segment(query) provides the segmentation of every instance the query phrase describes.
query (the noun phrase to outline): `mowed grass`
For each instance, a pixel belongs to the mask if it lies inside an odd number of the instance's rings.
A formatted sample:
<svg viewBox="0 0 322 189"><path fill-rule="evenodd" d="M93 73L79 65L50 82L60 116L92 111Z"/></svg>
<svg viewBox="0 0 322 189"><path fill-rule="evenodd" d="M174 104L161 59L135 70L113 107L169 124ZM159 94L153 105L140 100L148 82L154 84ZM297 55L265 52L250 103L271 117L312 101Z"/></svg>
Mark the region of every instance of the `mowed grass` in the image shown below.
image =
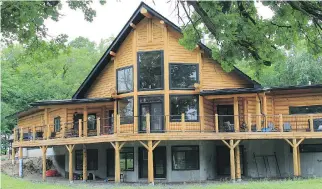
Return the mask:
<svg viewBox="0 0 322 189"><path fill-rule="evenodd" d="M145 189L149 188L160 189L166 188L167 189L177 189L181 188L200 189L322 189L322 178L316 179L305 179L291 180L269 181L248 181L232 183L228 182L224 182L193 184L180 184L171 185L157 184L154 186L149 185L129 184L121 184L117 185L109 183L109 184L99 184L95 183L93 186L91 183L68 184L67 182L63 183L51 183L33 182L22 179L16 178L11 177L1 173L1 189L59 189L85 189L92 188L96 189L104 188L129 189L140 188Z"/></svg>

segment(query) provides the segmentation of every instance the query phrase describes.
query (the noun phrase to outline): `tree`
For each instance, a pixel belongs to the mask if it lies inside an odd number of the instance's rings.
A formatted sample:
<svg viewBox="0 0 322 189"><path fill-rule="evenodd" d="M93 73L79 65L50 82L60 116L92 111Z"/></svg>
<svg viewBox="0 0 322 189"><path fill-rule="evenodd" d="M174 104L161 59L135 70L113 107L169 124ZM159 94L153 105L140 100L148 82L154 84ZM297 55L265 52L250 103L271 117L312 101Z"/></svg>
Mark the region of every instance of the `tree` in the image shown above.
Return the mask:
<svg viewBox="0 0 322 189"><path fill-rule="evenodd" d="M304 41L308 52L314 56L320 56L322 52L322 1L313 2L303 1L299 2L291 1L271 1L263 2L263 5L268 7L274 12L274 16L270 19L264 19L259 16L253 1L188 1L185 3L182 1L177 1L177 8L180 3L190 22L184 25L184 36L179 42L190 50L194 49L196 44L200 41L202 35L207 35L211 42L212 57L220 62L225 69L231 69L233 65L242 60L259 65L265 65L267 66L285 59L285 54L283 50L289 50L293 44L299 41ZM191 6L193 9L192 14L189 14Z"/></svg>
<svg viewBox="0 0 322 189"><path fill-rule="evenodd" d="M60 13L63 4L59 1L4 1L1 5L1 19L2 41L8 44L13 43L11 42L16 41L22 44L29 43L29 40L34 39L42 39L47 37L47 29L44 23L45 19L51 19L58 22L62 15ZM84 20L91 22L96 15L96 12L90 6L92 3L92 1L66 1L67 5L73 10L81 9L84 14ZM105 4L105 1L100 1L101 5Z"/></svg>

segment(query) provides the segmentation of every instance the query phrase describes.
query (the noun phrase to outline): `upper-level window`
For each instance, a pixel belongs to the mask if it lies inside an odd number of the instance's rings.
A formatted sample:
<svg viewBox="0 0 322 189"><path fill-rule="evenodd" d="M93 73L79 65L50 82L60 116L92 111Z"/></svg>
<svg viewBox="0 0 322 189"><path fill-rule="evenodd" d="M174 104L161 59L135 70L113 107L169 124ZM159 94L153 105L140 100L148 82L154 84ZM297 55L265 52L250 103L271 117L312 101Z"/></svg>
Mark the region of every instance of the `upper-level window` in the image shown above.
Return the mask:
<svg viewBox="0 0 322 189"><path fill-rule="evenodd" d="M59 132L60 130L60 117L55 117L54 120L54 130L55 132Z"/></svg>
<svg viewBox="0 0 322 189"><path fill-rule="evenodd" d="M163 89L163 51L151 51L147 52L139 52L138 55L138 86L139 90L154 90Z"/></svg>
<svg viewBox="0 0 322 189"><path fill-rule="evenodd" d="M299 106L295 107L294 105L294 107L290 106L289 109L289 113L292 114L307 114L322 113L322 105L314 105L310 106Z"/></svg>
<svg viewBox="0 0 322 189"><path fill-rule="evenodd" d="M132 92L133 90L133 68L131 65L130 67L126 67L118 69L117 70L117 92L119 93L123 93Z"/></svg>
<svg viewBox="0 0 322 189"><path fill-rule="evenodd" d="M125 98L118 100L118 113L120 116L120 124L132 124L133 122L133 98Z"/></svg>
<svg viewBox="0 0 322 189"><path fill-rule="evenodd" d="M197 84L199 79L198 76L198 65L196 64L170 64L170 89L194 89L194 85L196 82Z"/></svg>
<svg viewBox="0 0 322 189"><path fill-rule="evenodd" d="M173 122L181 121L181 114L184 113L185 115L185 121L188 122L198 121L198 96L196 95L171 95L170 98L170 113L171 115L170 120Z"/></svg>

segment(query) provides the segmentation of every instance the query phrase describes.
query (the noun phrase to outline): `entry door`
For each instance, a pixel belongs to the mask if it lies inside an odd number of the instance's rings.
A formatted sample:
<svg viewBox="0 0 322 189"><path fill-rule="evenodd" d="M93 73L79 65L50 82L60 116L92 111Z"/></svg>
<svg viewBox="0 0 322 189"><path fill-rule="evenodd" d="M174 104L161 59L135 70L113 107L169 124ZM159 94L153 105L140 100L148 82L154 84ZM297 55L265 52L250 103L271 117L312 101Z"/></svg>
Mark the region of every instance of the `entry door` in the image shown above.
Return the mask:
<svg viewBox="0 0 322 189"><path fill-rule="evenodd" d="M153 132L161 132L164 130L163 125L163 115L162 117L163 111L163 104L159 102L154 102L152 103L144 103L140 104L140 124L139 131L142 132L146 132L146 125L147 127L146 118L146 114L149 113L150 115L150 131Z"/></svg>
<svg viewBox="0 0 322 189"><path fill-rule="evenodd" d="M162 146L163 147L156 147L153 151L153 160L154 174L154 178L166 178L166 147ZM140 148L139 149L139 178L147 178L148 176L148 153L146 149L142 147Z"/></svg>

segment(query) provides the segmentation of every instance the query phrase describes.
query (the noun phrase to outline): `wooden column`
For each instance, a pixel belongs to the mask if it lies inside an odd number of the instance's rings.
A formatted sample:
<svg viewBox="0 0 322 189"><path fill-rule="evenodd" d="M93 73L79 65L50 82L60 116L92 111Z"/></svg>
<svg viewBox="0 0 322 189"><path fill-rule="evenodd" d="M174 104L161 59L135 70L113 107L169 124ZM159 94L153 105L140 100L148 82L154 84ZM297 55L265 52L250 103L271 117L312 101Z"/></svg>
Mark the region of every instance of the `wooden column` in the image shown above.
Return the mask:
<svg viewBox="0 0 322 189"><path fill-rule="evenodd" d="M83 136L86 137L88 136L88 113L87 108L85 105L83 112Z"/></svg>
<svg viewBox="0 0 322 189"><path fill-rule="evenodd" d="M115 183L120 183L120 151L119 146L120 148L119 142L116 141L114 146L115 152Z"/></svg>
<svg viewBox="0 0 322 189"><path fill-rule="evenodd" d="M204 97L199 95L199 106L200 114L199 112L200 116L199 114L200 124L200 131L203 132L205 131L205 127L204 120L205 120L204 113Z"/></svg>
<svg viewBox="0 0 322 189"><path fill-rule="evenodd" d="M238 103L238 97L235 96L234 99L234 128L235 132L239 132L239 127L240 129L239 124L239 118Z"/></svg>
<svg viewBox="0 0 322 189"><path fill-rule="evenodd" d="M314 127L313 116L311 115L309 116L310 124L310 131L313 132L314 132Z"/></svg>
<svg viewBox="0 0 322 189"><path fill-rule="evenodd" d="M69 180L71 184L73 181L73 150L75 145L66 145L66 147L69 153Z"/></svg>
<svg viewBox="0 0 322 189"><path fill-rule="evenodd" d="M248 119L247 123L247 128L248 132L252 132L252 117L250 116L252 116L249 112L248 117L247 121Z"/></svg>
<svg viewBox="0 0 322 189"><path fill-rule="evenodd" d="M79 126L79 137L82 137L83 135L83 129L82 131L83 127L83 123L82 119L80 119L78 120Z"/></svg>
<svg viewBox="0 0 322 189"><path fill-rule="evenodd" d="M11 152L12 165L16 164L15 163L15 149L13 146Z"/></svg>
<svg viewBox="0 0 322 189"><path fill-rule="evenodd" d="M216 133L219 133L219 127L218 118L218 114L215 114L215 129Z"/></svg>
<svg viewBox="0 0 322 189"><path fill-rule="evenodd" d="M265 117L264 118L264 127L267 127L267 118L268 120L267 115L267 98L265 94L263 96L263 104L262 102L263 108L263 113Z"/></svg>
<svg viewBox="0 0 322 189"><path fill-rule="evenodd" d="M298 152L299 154L298 148L299 144L305 139L303 138L298 141L296 140L298 139L294 138L293 137L292 142L287 139L283 139L292 147L293 151L293 165L294 173L294 177L298 177L300 175L299 170L300 169L299 166L300 166L299 163L299 156Z"/></svg>
<svg viewBox="0 0 322 189"><path fill-rule="evenodd" d="M247 126L248 124L248 110L247 99L245 96L243 99L243 110L244 118L243 116L244 122Z"/></svg>
<svg viewBox="0 0 322 189"><path fill-rule="evenodd" d="M151 130L149 129L151 129L150 124L150 115L148 112L146 115L146 133L150 133Z"/></svg>
<svg viewBox="0 0 322 189"><path fill-rule="evenodd" d="M100 120L103 126L107 125L106 124L106 120L107 122L106 117L107 119L106 114L106 108L107 107L103 106L101 112L101 119Z"/></svg>
<svg viewBox="0 0 322 189"><path fill-rule="evenodd" d="M32 138L33 142L36 138L36 126L33 126L32 129L32 135L33 133Z"/></svg>
<svg viewBox="0 0 322 189"><path fill-rule="evenodd" d="M181 115L181 128L182 132L185 132L186 128L185 118L185 114L183 112Z"/></svg>
<svg viewBox="0 0 322 189"><path fill-rule="evenodd" d="M240 158L240 148L238 144L235 148L236 164L236 177L237 181L241 181L241 173Z"/></svg>
<svg viewBox="0 0 322 189"><path fill-rule="evenodd" d="M256 95L256 129L257 131L261 131L261 117L260 104L260 100L258 95Z"/></svg>
<svg viewBox="0 0 322 189"><path fill-rule="evenodd" d="M282 132L284 131L283 126L283 118L282 114L279 114L279 131Z"/></svg>
<svg viewBox="0 0 322 189"><path fill-rule="evenodd" d="M229 144L224 140L221 141L230 149L230 164L231 180L234 181L235 181L236 176L235 167L235 157L234 150L236 146L238 146L241 140L237 140L234 144L234 140L231 139L229 143ZM239 166L239 172L240 170L240 164Z"/></svg>
<svg viewBox="0 0 322 189"><path fill-rule="evenodd" d="M121 118L119 114L117 114L116 118L117 116L116 123L116 130L117 132L116 131L117 134L121 133L120 124L120 120Z"/></svg>
<svg viewBox="0 0 322 189"><path fill-rule="evenodd" d="M114 102L114 124L113 128L114 134L117 133L117 121L119 117L118 116L117 101L116 99ZM115 68L117 66L114 66L115 71L114 73L116 73L116 69Z"/></svg>
<svg viewBox="0 0 322 189"><path fill-rule="evenodd" d="M297 150L298 158L297 156L298 164L298 176L301 176L301 163L300 150L299 145L297 146Z"/></svg>
<svg viewBox="0 0 322 189"><path fill-rule="evenodd" d="M138 80L137 82L138 74L138 70L137 65L135 62L133 65L133 78L135 78L133 81L133 101L134 107L135 107L139 104L138 99L138 94L137 96L138 90ZM137 32L134 27L134 29L132 31L133 35L132 42L132 53L133 59L131 60L137 60ZM137 108L134 108L133 114L134 116L134 120L133 133L138 133L139 112Z"/></svg>
<svg viewBox="0 0 322 189"><path fill-rule="evenodd" d="M23 148L21 147L19 147L19 177L21 177L22 179L23 175Z"/></svg>
<svg viewBox="0 0 322 189"><path fill-rule="evenodd" d="M101 134L101 119L98 117L96 122L97 126L96 124L97 133L97 136L100 136ZM105 119L102 120L103 122L104 120Z"/></svg>
<svg viewBox="0 0 322 189"><path fill-rule="evenodd" d="M42 177L43 181L46 181L46 158L47 146L44 146L40 147L40 148L42 152Z"/></svg>
<svg viewBox="0 0 322 189"><path fill-rule="evenodd" d="M87 180L87 151L86 146L87 145L83 144L83 181L86 182Z"/></svg>
<svg viewBox="0 0 322 189"><path fill-rule="evenodd" d="M152 140L149 140L148 143L148 181L150 184L154 184L154 176L153 161L153 149Z"/></svg>
<svg viewBox="0 0 322 189"><path fill-rule="evenodd" d="M24 141L23 140L23 131L24 133L23 128L21 128L20 131L20 142Z"/></svg>

